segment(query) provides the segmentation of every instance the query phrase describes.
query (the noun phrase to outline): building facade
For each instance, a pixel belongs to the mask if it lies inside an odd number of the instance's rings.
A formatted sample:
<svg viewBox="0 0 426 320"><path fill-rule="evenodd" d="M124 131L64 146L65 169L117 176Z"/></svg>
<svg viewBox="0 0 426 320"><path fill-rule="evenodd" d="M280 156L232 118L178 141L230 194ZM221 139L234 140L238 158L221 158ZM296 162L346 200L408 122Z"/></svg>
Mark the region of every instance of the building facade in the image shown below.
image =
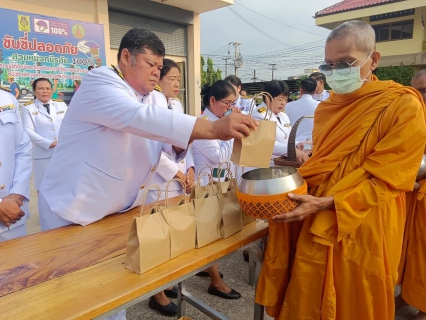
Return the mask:
<svg viewBox="0 0 426 320"><path fill-rule="evenodd" d="M426 18L426 1L422 0L345 0L322 10L315 14L316 25L332 30L341 23L351 20L361 20L370 24L374 29L376 33L377 50L381 53L382 57L379 65L383 67L390 66L399 66L401 63L405 65L414 65L415 72L426 68L426 30L424 27L424 21Z"/></svg>
<svg viewBox="0 0 426 320"><path fill-rule="evenodd" d="M200 67L200 14L233 4L233 0L100 0L75 0L69 1L57 0L32 1L28 0L1 0L0 8L28 12L33 14L44 15L64 19L70 19L99 24L103 25L106 51L106 65L116 64L118 49L122 37L131 27L140 27L148 29L157 34L166 46L166 57L175 60L181 68L182 80L180 97L187 113L197 115L201 112L200 99L199 93L201 80Z"/></svg>

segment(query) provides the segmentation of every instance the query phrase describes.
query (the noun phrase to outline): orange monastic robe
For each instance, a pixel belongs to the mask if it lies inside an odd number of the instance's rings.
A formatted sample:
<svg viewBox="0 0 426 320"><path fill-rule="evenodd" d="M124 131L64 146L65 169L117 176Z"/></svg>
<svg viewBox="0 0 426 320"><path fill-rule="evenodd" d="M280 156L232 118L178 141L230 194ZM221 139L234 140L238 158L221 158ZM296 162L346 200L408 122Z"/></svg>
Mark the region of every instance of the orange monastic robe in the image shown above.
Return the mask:
<svg viewBox="0 0 426 320"><path fill-rule="evenodd" d="M426 180L419 181L421 186L419 191L407 193L407 218L404 237L404 242L399 271L399 279L398 283L401 284L401 290L402 298L410 305L426 313L426 196Z"/></svg>
<svg viewBox="0 0 426 320"><path fill-rule="evenodd" d="M300 172L309 184L309 194L319 197L334 196L335 209L321 211L308 217L302 222L283 224L270 223L270 234L256 296L257 303L267 306L267 313L279 320L332 320L394 320L394 289L401 252L405 219L405 192L412 190L425 145L426 133L424 113L420 95L414 90L389 81L378 81L373 75L373 81L365 84L356 92L346 95L331 94L329 99L320 104L315 113L313 134L314 148L313 156L300 168Z"/></svg>

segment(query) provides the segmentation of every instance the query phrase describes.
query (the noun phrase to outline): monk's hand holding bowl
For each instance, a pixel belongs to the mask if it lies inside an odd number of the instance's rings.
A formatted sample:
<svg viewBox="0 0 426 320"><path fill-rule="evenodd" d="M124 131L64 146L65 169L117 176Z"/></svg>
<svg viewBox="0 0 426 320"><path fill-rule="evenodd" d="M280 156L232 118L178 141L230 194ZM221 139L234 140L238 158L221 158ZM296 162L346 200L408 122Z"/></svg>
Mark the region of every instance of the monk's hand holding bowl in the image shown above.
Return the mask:
<svg viewBox="0 0 426 320"><path fill-rule="evenodd" d="M299 202L298 206L293 210L284 214L274 216L271 221L277 223L285 223L293 221L301 221L310 215L318 212L322 210L334 208L334 196L322 197L317 197L309 195L301 195L289 193L289 198Z"/></svg>

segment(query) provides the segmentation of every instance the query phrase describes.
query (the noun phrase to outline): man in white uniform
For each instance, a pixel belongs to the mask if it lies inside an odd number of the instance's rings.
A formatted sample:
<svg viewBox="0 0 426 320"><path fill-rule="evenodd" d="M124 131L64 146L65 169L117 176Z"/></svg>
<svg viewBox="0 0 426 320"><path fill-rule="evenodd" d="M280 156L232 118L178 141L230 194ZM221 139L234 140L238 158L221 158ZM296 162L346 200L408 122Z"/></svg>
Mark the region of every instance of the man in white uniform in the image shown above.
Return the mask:
<svg viewBox="0 0 426 320"><path fill-rule="evenodd" d="M157 107L141 103L142 99L152 91L157 84L165 51L164 46L157 36L148 30L133 28L126 33L121 42L118 54L118 68L101 67L94 69L85 76L79 89L74 96L62 123L57 146L40 188L39 208L42 231L75 223L85 225L95 222L110 214L126 211L141 204L145 189L152 183L162 150L180 162L185 156L188 143L195 139L223 139L240 138L250 134L250 130L256 128L257 123L249 117L237 114L226 117L221 121L211 122ZM125 312L120 312L113 319L125 319ZM94 96L93 92L103 92Z"/></svg>
<svg viewBox="0 0 426 320"><path fill-rule="evenodd" d="M288 116L290 120L291 126L293 127L297 120L304 116L314 116L316 108L320 102L313 99L313 95L315 92L317 84L315 80L311 78L308 78L301 81L301 88L300 86L301 97L299 100L288 103L285 108L285 111ZM312 132L314 123L313 119L304 119L299 125L296 134L296 140L300 142L306 141L307 139L312 140Z"/></svg>
<svg viewBox="0 0 426 320"><path fill-rule="evenodd" d="M320 101L324 101L327 100L330 94L329 91L325 90L324 86L326 81L326 78L324 74L320 72L314 72L308 77L314 79L317 81L317 85L315 94L313 96L314 100Z"/></svg>
<svg viewBox="0 0 426 320"><path fill-rule="evenodd" d="M26 230L25 223L29 216L28 202L30 197L29 187L32 167L31 156L31 143L29 138L23 130L19 110L19 104L7 88L0 87L0 242L26 235Z"/></svg>
<svg viewBox="0 0 426 320"><path fill-rule="evenodd" d="M52 84L48 78L37 78L33 84L34 94L36 99L24 104L22 111L22 117L24 129L30 138L33 144L32 154L34 167L34 185L36 190L39 191L40 185L48 166L54 150L57 144L60 127L65 114L67 110L67 105L62 100L56 99L52 100L53 88Z"/></svg>

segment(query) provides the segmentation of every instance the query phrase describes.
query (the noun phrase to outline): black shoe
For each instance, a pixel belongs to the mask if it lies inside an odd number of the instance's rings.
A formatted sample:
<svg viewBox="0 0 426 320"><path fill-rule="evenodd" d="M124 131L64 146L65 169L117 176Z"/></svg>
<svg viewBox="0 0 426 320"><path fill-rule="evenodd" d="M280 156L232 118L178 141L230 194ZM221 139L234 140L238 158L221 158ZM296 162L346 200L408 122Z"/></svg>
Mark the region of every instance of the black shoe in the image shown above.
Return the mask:
<svg viewBox="0 0 426 320"><path fill-rule="evenodd" d="M196 273L196 276L203 277L210 277L209 273L205 271L201 271L201 272ZM220 278L223 278L223 274L220 272L219 271Z"/></svg>
<svg viewBox="0 0 426 320"><path fill-rule="evenodd" d="M239 299L241 296L242 295L233 289L231 289L231 292L227 293L222 292L217 289L212 285L210 285L208 289L208 293L225 299Z"/></svg>
<svg viewBox="0 0 426 320"><path fill-rule="evenodd" d="M165 316L172 317L177 316L178 310L178 309L177 305L172 302L170 302L167 306L163 306L156 301L154 297L150 297L149 302L149 306L151 309L156 311Z"/></svg>
<svg viewBox="0 0 426 320"><path fill-rule="evenodd" d="M249 257L248 250L244 250L243 253L243 255L244 261L249 262Z"/></svg>
<svg viewBox="0 0 426 320"><path fill-rule="evenodd" d="M173 288L169 290L170 289L165 289L164 291L165 295L169 298L177 298L178 296L178 288L174 286L173 287Z"/></svg>

